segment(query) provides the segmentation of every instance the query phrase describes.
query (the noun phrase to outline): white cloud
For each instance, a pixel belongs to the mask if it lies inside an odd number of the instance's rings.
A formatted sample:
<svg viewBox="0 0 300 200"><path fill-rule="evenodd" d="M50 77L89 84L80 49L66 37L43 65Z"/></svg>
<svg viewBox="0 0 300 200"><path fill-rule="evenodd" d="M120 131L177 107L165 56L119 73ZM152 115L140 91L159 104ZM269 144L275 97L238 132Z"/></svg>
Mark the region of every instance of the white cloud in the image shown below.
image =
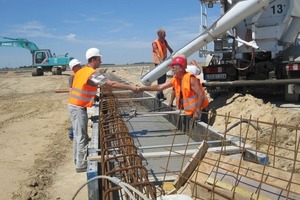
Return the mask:
<svg viewBox="0 0 300 200"><path fill-rule="evenodd" d="M76 36L75 34L70 34L66 36L68 38L66 39L73 40L77 37Z"/></svg>
<svg viewBox="0 0 300 200"><path fill-rule="evenodd" d="M50 33L51 31L51 29L46 29L46 27L39 22L37 21L32 21L22 24L18 24L11 26L11 28L10 32L12 32L17 35L20 35L28 37L40 37L51 38L54 36Z"/></svg>

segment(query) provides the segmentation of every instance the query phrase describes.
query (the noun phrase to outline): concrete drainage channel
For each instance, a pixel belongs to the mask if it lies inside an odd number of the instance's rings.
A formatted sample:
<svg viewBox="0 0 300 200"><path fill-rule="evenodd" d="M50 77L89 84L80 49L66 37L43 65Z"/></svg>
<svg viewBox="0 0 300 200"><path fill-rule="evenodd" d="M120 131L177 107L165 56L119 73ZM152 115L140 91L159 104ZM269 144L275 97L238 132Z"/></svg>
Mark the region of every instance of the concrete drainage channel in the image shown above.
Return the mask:
<svg viewBox="0 0 300 200"><path fill-rule="evenodd" d="M281 125L237 118L228 115L224 116L224 131L222 132L202 122L187 123L181 113L168 107L164 103L157 101L150 93L134 94L130 91L118 91L107 88L102 88L102 98L95 106L95 113L92 117L93 125L88 151L88 167L87 174L88 199L167 199L172 197L181 199L202 198L204 194L208 197L228 199L245 197L286 198L296 199L300 197L299 193L295 188L299 187L299 174L292 172L281 172L274 163L277 157L275 152L261 151L254 145L258 138L249 137L251 131L258 132L262 131L262 126L268 126L273 128L269 136L274 138L278 129L289 128L297 132L298 127L287 127ZM280 179L280 183L274 183L272 174L281 173L287 177ZM278 149L282 147L276 143L264 142L268 149L273 148ZM299 141L295 146L287 151L295 154L299 153ZM282 158L295 165L300 164L298 159ZM230 127L226 127L228 120L237 120L235 124ZM231 134L236 128L241 130L239 134ZM214 118L213 114L209 112L209 119ZM226 186L231 185L231 189L226 188ZM116 80L116 76L109 77ZM205 191L199 195L201 189Z"/></svg>

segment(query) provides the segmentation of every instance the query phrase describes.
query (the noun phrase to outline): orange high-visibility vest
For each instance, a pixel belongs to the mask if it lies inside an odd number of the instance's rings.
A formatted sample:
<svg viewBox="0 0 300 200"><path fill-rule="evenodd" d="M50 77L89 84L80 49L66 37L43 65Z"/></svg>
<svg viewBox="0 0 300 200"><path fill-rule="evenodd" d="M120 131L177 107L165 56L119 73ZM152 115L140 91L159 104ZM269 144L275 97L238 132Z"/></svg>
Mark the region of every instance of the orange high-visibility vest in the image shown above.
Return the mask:
<svg viewBox="0 0 300 200"><path fill-rule="evenodd" d="M162 43L157 40L159 39L157 39L152 43L155 43L158 49L159 55L157 55L157 52L153 50L152 49L153 59L154 64L160 64L160 62L159 57L163 59L164 60L167 54L166 43L165 39Z"/></svg>
<svg viewBox="0 0 300 200"><path fill-rule="evenodd" d="M95 71L93 68L85 66L78 71L77 72L74 77L72 88L69 99L69 103L73 105L84 107L90 107L93 105L93 101L95 96L96 95L98 86L91 86L87 85L87 82L89 78Z"/></svg>
<svg viewBox="0 0 300 200"><path fill-rule="evenodd" d="M208 106L209 102L201 83L199 79L192 74L190 73L185 73L185 74L181 80L178 78L174 77L170 80L174 88L178 108L180 109L181 104L180 106L181 102L186 115L191 115L195 112L198 100L198 97L196 93L191 89L190 80L192 76L199 80L200 88L202 92L203 90L204 97L205 97L202 105L200 109L202 110ZM182 92L182 97L181 95Z"/></svg>

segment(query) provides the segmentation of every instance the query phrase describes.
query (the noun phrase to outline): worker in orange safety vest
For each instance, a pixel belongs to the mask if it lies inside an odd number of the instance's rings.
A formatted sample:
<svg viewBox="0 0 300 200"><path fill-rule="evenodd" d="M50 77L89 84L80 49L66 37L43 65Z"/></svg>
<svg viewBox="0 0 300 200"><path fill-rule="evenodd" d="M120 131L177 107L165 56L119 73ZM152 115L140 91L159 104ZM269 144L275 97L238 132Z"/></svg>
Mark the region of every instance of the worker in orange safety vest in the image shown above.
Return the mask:
<svg viewBox="0 0 300 200"><path fill-rule="evenodd" d="M82 65L81 67L81 62L77 59L73 59L69 62L69 66L72 71L72 73L69 78L69 91L71 95L71 93L73 82L74 76L79 69L81 69ZM73 140L73 129L71 125L69 132L69 139L72 140Z"/></svg>
<svg viewBox="0 0 300 200"><path fill-rule="evenodd" d="M174 74L174 76L170 81L166 83L148 86L141 87L138 89L142 92L143 91L160 91L169 88L174 87L177 105L177 108L183 110L187 116L193 117L194 120L198 120L201 119L201 121L207 122L207 113L203 113L208 108L209 102L201 83L199 79L193 74L186 71L187 63L187 59L183 56L177 56L173 58L173 59L170 65Z"/></svg>
<svg viewBox="0 0 300 200"><path fill-rule="evenodd" d="M84 66L79 70L75 73L69 100L68 109L74 132L73 145L73 149L75 165L76 172L86 172L87 164L87 146L89 141L87 132L88 118L87 108L94 106L94 100L98 93L99 92L98 87L105 85L115 88L131 90L135 92L139 91L137 87L132 85L124 84L114 81L109 80L102 74L97 74L95 70L100 67L101 62L101 55L99 49L95 48L91 48L86 51L86 57L88 64Z"/></svg>
<svg viewBox="0 0 300 200"><path fill-rule="evenodd" d="M160 29L157 31L157 35L158 37L152 44L152 50L153 62L155 66L156 66L163 62L167 57L167 49L172 55L173 51L172 49L169 45L166 39L165 40L166 35L166 31L164 29ZM157 83L158 84L162 84L166 82L166 74L165 74L158 78ZM162 91L158 91L156 95L156 97L160 100L166 100Z"/></svg>
<svg viewBox="0 0 300 200"><path fill-rule="evenodd" d="M196 76L197 78L202 72L200 71L202 71L195 60L191 60L193 61L190 61L190 65L189 63L186 68L186 72L188 72ZM168 105L171 107L174 107L173 102L175 98L175 91L173 87L171 94ZM200 81L202 81L201 78Z"/></svg>

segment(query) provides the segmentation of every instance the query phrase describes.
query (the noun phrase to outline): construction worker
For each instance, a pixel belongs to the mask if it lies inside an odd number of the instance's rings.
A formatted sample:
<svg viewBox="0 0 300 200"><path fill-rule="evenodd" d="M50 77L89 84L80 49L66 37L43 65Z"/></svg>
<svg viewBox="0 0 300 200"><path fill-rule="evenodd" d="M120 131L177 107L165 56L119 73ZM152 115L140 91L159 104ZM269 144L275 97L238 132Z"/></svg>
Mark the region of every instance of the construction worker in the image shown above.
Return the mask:
<svg viewBox="0 0 300 200"><path fill-rule="evenodd" d="M92 107L98 90L98 86L108 85L115 88L124 89L128 89L137 92L138 88L132 85L128 85L113 81L107 79L104 75L95 73L95 70L100 67L101 62L101 55L99 49L95 48L91 48L86 51L86 57L88 64L77 71L74 77L68 108L71 121L74 132L73 147L74 156L76 168L76 172L85 172L87 165L86 159L87 155L88 135L87 130L88 120L87 107Z"/></svg>
<svg viewBox="0 0 300 200"><path fill-rule="evenodd" d="M183 109L186 115L193 118L193 120L197 120L201 119L201 121L207 122L207 114L205 117L205 113L201 114L201 111L206 111L205 109L208 107L209 103L208 99L202 86L199 79L193 74L186 71L187 65L187 59L183 56L177 56L173 58L173 59L170 65L174 74L174 76L169 82L161 84L146 86L139 88L140 91L161 91L170 87L174 87L175 95L178 109Z"/></svg>
<svg viewBox="0 0 300 200"><path fill-rule="evenodd" d="M157 31L157 35L158 37L152 44L152 52L154 65L156 66L163 62L167 57L167 49L172 55L173 51L172 49L169 45L166 39L165 40L166 34L166 33L164 29L160 29ZM166 82L166 74L164 74L157 80L157 84L162 84ZM166 100L162 91L158 91L156 95L156 97L160 100Z"/></svg>
<svg viewBox="0 0 300 200"><path fill-rule="evenodd" d="M82 65L81 67L81 62L77 59L73 59L69 62L69 66L72 71L72 73L69 78L69 89L71 95L71 92L74 76L79 69L81 69ZM72 140L73 140L73 129L71 125L69 133L69 139Z"/></svg>
<svg viewBox="0 0 300 200"><path fill-rule="evenodd" d="M194 60L193 59L190 63L190 65L187 65L186 72L187 72L191 73L197 77L201 72L199 67L196 61ZM171 95L169 102L169 106L171 107L174 107L173 103L175 98L175 91L173 87Z"/></svg>

